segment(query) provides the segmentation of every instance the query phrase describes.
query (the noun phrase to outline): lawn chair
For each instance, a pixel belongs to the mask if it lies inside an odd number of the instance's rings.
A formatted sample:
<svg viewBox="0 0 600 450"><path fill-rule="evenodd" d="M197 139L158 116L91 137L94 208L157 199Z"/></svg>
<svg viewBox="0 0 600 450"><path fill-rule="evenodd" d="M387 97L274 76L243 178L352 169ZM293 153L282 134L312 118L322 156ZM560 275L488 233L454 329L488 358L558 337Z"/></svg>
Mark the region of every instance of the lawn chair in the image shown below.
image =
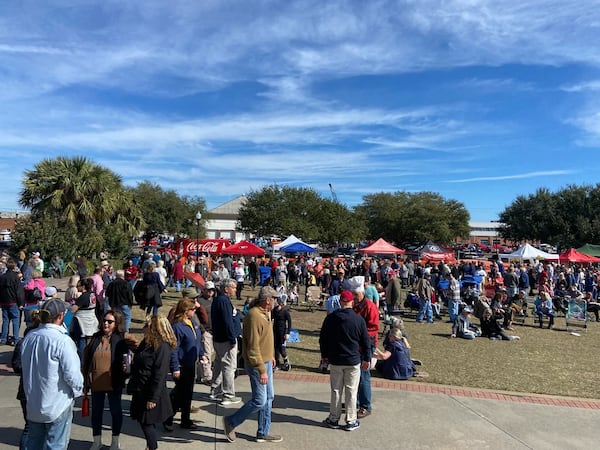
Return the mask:
<svg viewBox="0 0 600 450"><path fill-rule="evenodd" d="M580 298L571 298L568 302L567 312L565 316L566 326L567 331L572 331L571 327L583 328L587 333L587 324L588 320L587 309L587 303L584 299Z"/></svg>
<svg viewBox="0 0 600 450"><path fill-rule="evenodd" d="M321 297L321 288L318 286L308 286L306 292L305 299L304 303L308 308L311 312L318 307L321 302L322 302Z"/></svg>

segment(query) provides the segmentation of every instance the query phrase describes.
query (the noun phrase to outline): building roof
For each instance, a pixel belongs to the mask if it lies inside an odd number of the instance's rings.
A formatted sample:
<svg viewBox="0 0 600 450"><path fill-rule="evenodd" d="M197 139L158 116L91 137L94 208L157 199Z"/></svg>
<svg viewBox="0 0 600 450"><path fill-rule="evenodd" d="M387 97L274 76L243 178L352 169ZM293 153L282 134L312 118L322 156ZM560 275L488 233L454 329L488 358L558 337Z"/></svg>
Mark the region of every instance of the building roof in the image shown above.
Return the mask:
<svg viewBox="0 0 600 450"><path fill-rule="evenodd" d="M211 210L207 211L208 219L227 219L225 218L237 219L240 208L242 207L247 200L246 195L242 195L218 206Z"/></svg>

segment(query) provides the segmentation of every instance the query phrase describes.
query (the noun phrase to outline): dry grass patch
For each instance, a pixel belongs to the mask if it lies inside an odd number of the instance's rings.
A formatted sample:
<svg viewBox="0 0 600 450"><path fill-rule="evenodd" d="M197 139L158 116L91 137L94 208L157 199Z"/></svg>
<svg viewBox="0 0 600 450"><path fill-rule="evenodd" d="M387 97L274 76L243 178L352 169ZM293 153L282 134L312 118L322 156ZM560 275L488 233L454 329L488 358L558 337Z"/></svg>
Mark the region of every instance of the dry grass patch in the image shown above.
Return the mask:
<svg viewBox="0 0 600 450"><path fill-rule="evenodd" d="M417 380L420 382L521 392L600 399L600 323L589 323L587 332L579 330L581 337L574 336L566 331L564 318L558 317L554 330L540 329L532 326L532 318L528 317L526 326L515 325L515 330L508 333L520 335L521 341L491 341L482 337L471 341L460 339L449 339L451 328L450 324L439 322L432 324L416 324L413 319L405 319L405 325L412 348L412 356L423 361L423 370L429 374L429 378ZM320 328L325 315L324 311L309 311L302 307L293 307L291 311L293 326L299 330L301 342L287 345L293 371L316 372L320 358L318 342ZM134 306L133 332L141 333L142 310ZM165 296L163 309L164 314L180 297L173 292ZM255 295L259 290L245 289L243 297ZM244 302L233 302L240 308Z"/></svg>

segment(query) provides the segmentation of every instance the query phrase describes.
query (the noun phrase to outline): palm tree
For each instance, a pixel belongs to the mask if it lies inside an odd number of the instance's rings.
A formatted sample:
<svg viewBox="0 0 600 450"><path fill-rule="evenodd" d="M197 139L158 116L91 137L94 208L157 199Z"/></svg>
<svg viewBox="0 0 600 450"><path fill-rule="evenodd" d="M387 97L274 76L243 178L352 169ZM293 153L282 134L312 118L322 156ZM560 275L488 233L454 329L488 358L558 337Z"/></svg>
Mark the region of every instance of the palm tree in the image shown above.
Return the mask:
<svg viewBox="0 0 600 450"><path fill-rule="evenodd" d="M80 229L95 229L99 226L110 223L118 224L131 233L141 228L143 220L123 187L121 178L110 170L94 163L84 157L59 157L55 159L44 159L30 171L26 170L19 202L23 206L31 209L32 214L59 216L67 223L76 225Z"/></svg>

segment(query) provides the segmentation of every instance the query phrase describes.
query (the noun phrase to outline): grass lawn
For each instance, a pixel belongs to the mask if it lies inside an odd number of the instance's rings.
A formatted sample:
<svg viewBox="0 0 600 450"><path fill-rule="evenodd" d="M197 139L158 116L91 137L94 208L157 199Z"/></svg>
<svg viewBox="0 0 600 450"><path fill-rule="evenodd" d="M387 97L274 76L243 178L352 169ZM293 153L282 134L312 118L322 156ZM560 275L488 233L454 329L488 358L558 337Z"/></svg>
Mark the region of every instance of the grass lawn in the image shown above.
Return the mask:
<svg viewBox="0 0 600 450"><path fill-rule="evenodd" d="M417 380L419 382L519 392L590 398L600 398L600 323L592 322L588 323L588 331L575 329L581 336L574 336L566 331L564 317L557 317L554 330L542 329L532 326L531 313L524 326L514 325L515 330L507 333L521 336L519 341L492 341L485 338L478 338L473 341L450 339L451 325L443 322L431 324L418 324L411 318L404 319L413 357L423 361L422 370L429 374L428 378ZM288 344L288 352L293 371L316 372L320 358L318 343L319 331L326 312L321 310L311 312L303 307L293 307L291 311L293 326L299 330L301 343ZM134 306L132 332L141 335L142 311ZM162 311L165 315L180 297L173 291L165 296ZM243 298L255 296L259 291L246 288L243 293ZM243 302L233 302L241 309Z"/></svg>

